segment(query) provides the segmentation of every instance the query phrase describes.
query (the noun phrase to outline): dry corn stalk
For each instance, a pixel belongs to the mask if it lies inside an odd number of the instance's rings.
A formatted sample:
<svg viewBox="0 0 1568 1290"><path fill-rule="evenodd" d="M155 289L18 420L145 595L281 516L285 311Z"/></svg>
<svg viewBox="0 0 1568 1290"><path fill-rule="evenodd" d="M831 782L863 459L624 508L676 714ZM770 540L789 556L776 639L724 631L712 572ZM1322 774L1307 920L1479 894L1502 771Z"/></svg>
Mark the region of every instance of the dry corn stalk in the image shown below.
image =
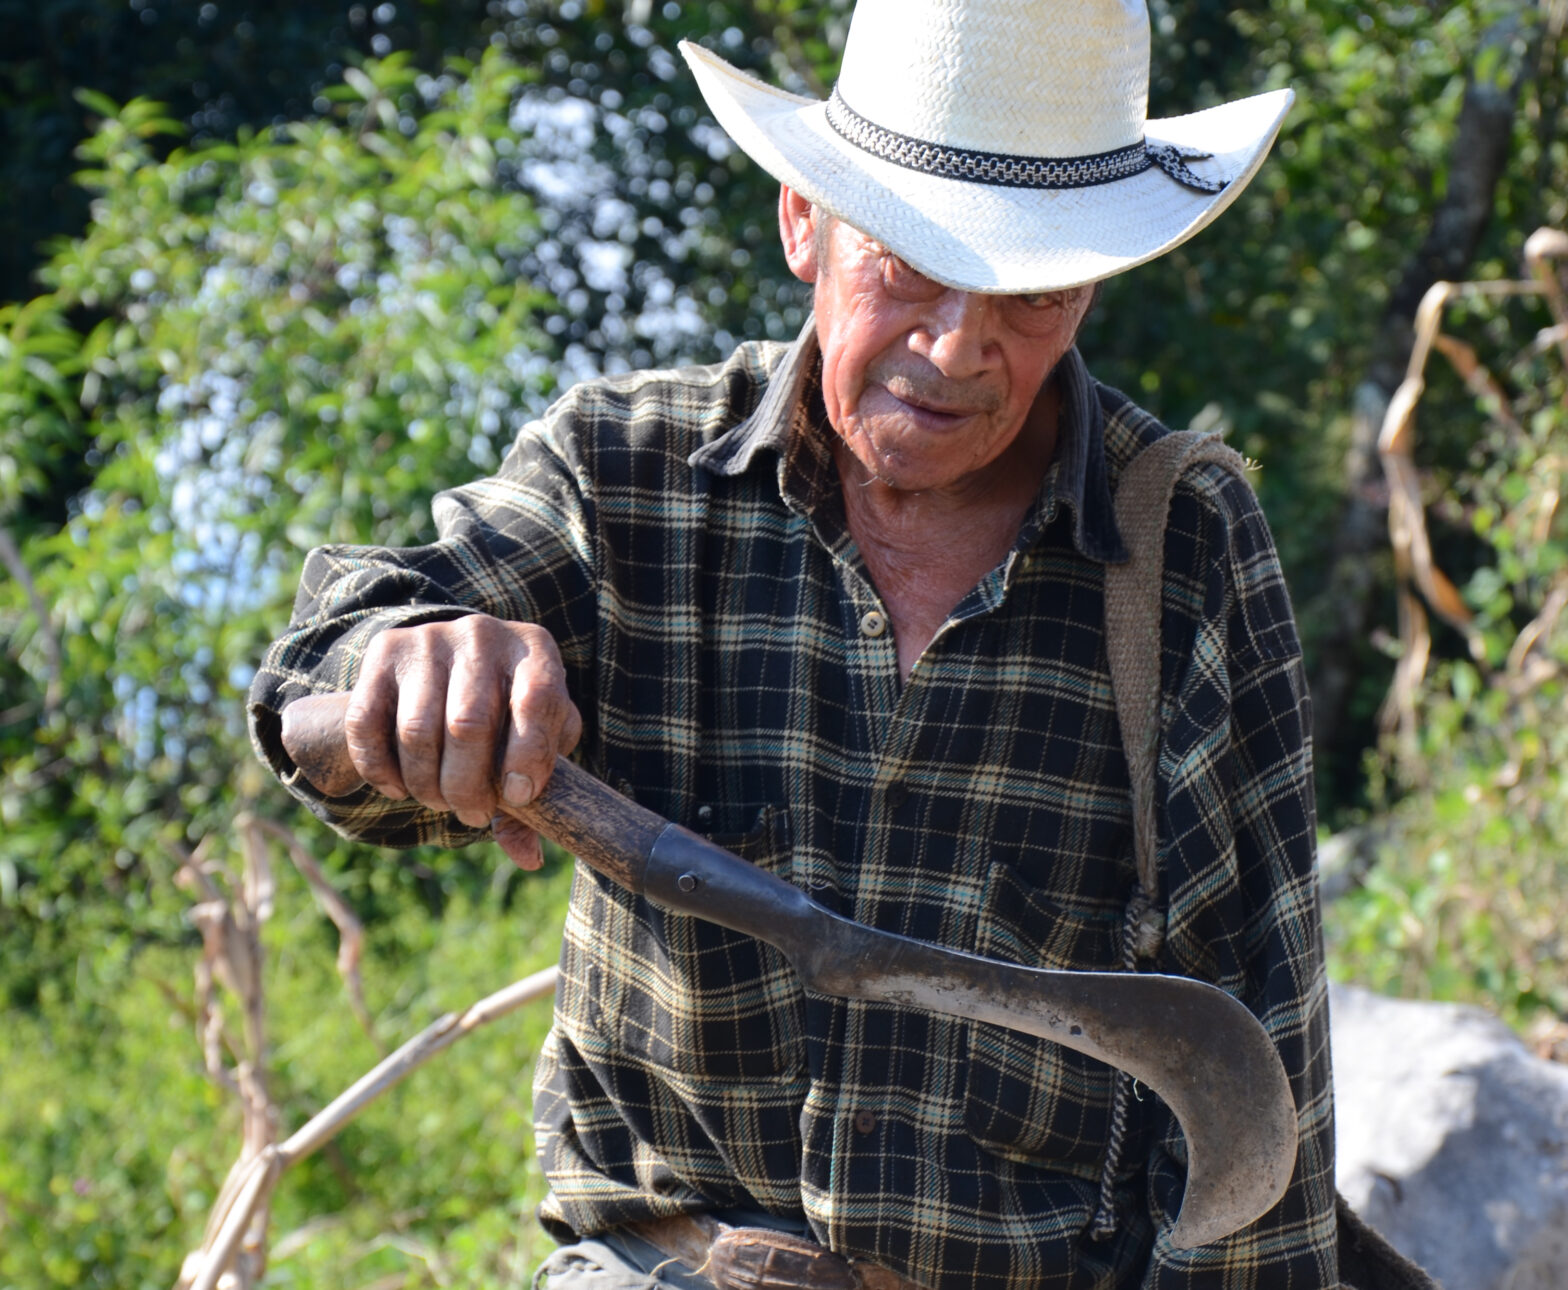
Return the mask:
<svg viewBox="0 0 1568 1290"><path fill-rule="evenodd" d="M246 847L243 878L238 882L219 862L208 856L210 839L204 839L193 854L184 855L175 881L199 896L189 915L203 936L203 954L195 969L197 1030L208 1076L239 1099L242 1112L242 1140L239 1158L222 1186L203 1243L216 1237L216 1215L231 1208L255 1162L265 1157L277 1135L277 1114L265 1084L267 1060L260 929L273 910L273 888L266 847ZM246 1290L258 1283L265 1268L266 1206L251 1205L245 1224L234 1231L229 1245L233 1264L232 1286ZM220 984L238 1001L244 1023L239 1039L228 1028L217 988Z"/></svg>
<svg viewBox="0 0 1568 1290"><path fill-rule="evenodd" d="M1400 746L1408 752L1415 748L1416 698L1430 658L1431 642L1427 606L1464 635L1475 662L1485 668L1484 648L1469 611L1454 584L1436 564L1429 539L1414 452L1417 408L1425 390L1425 367L1433 349L1444 355L1471 392L1494 403L1496 419L1513 433L1519 429L1502 386L1467 344L1440 331L1445 308L1456 299L1480 296L1543 296L1556 324L1537 337L1536 344L1556 345L1568 365L1568 297L1550 261L1568 257L1568 233L1542 228L1530 236L1525 245L1526 279L1459 283L1437 282L1427 292L1416 315L1416 337L1404 379L1390 402L1379 434L1379 453L1390 492L1388 525L1396 572L1402 654L1379 719L1385 731L1398 731ZM1538 617L1522 631L1508 658L1511 673L1523 667L1532 646L1544 637L1563 610L1557 588ZM1544 536L1556 507L1557 492L1551 489L1536 528Z"/></svg>
<svg viewBox="0 0 1568 1290"><path fill-rule="evenodd" d="M245 866L239 881L209 855L208 838L183 860L176 881L199 896L189 915L203 936L203 954L195 969L197 1028L208 1076L239 1099L242 1110L242 1147L209 1214L201 1246L184 1260L175 1290L254 1290L265 1273L271 1196L282 1171L321 1147L371 1103L423 1063L474 1030L554 990L557 971L553 966L506 987L459 1013L446 1014L385 1059L281 1144L277 1143L278 1111L266 1088L265 998L260 930L272 913L274 893L268 839L280 842L341 934L337 964L357 1017L379 1051L383 1051L364 1001L358 968L364 939L360 922L297 838L281 825L244 814L236 822ZM237 999L244 1022L239 1038L226 1026L218 985Z"/></svg>
<svg viewBox="0 0 1568 1290"><path fill-rule="evenodd" d="M284 1170L319 1149L366 1107L424 1063L476 1029L555 991L557 969L552 966L518 981L458 1013L447 1013L372 1069L283 1143L269 1146L253 1158L239 1162L212 1213L202 1247L187 1257L175 1290L249 1290L256 1282L243 1280L249 1265L242 1242L258 1215L265 1215L273 1188Z"/></svg>

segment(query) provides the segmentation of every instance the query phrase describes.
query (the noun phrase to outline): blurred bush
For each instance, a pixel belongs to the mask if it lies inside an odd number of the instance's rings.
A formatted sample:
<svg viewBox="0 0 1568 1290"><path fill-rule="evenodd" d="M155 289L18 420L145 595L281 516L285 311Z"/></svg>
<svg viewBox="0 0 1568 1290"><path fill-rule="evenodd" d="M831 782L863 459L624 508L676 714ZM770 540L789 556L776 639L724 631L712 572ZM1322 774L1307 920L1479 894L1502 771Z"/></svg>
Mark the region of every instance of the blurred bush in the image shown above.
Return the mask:
<svg viewBox="0 0 1568 1290"><path fill-rule="evenodd" d="M1464 570L1467 642L1438 626L1435 639L1438 662L1414 686L1400 727L1398 702L1389 709L1390 734L1370 769L1388 813L1388 838L1364 884L1329 910L1328 931L1335 974L1400 995L1483 1002L1522 1027L1545 1013L1568 1018L1568 550L1562 492L1568 467L1568 315L1550 316L1539 299L1480 298L1459 301L1445 325L1457 370L1433 360L1419 413L1424 439L1460 436L1469 446L1457 467L1444 469L1424 451L1423 493L1435 552L1451 568ZM1422 621L1416 621L1396 648L1422 652Z"/></svg>
<svg viewBox="0 0 1568 1290"><path fill-rule="evenodd" d="M7 703L1 718L0 934L30 950L0 963L0 991L24 1005L89 935L188 940L167 883L171 844L223 833L234 813L255 801L282 809L247 750L242 703L252 664L286 619L303 550L324 540L416 542L426 532L431 492L494 465L520 422L549 395L552 366L535 348L543 297L516 274L516 259L536 234L530 202L494 183L495 152L511 140L506 116L521 73L496 54L462 77L420 77L398 58L352 73L328 118L153 158L147 139L171 128L151 104L97 105L104 122L86 150L96 218L86 236L62 247L46 270L53 293L5 313L0 354L26 377L7 397L31 402L27 414L0 421L0 456L16 465L0 481L0 528L25 508L34 461L57 451L55 438L73 437L93 473L63 529L22 534L20 575L0 583ZM107 315L84 335L61 321L77 307Z"/></svg>

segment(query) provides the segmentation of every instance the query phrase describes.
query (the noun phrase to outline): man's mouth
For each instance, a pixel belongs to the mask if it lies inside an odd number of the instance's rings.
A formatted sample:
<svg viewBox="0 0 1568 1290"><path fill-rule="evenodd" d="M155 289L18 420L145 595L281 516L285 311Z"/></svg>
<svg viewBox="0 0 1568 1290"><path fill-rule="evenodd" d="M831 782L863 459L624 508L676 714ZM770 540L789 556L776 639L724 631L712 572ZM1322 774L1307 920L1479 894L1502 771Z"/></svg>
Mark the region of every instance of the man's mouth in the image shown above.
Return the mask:
<svg viewBox="0 0 1568 1290"><path fill-rule="evenodd" d="M964 419L973 414L972 410L935 405L926 400L896 395L903 403L917 411L930 416L951 420Z"/></svg>

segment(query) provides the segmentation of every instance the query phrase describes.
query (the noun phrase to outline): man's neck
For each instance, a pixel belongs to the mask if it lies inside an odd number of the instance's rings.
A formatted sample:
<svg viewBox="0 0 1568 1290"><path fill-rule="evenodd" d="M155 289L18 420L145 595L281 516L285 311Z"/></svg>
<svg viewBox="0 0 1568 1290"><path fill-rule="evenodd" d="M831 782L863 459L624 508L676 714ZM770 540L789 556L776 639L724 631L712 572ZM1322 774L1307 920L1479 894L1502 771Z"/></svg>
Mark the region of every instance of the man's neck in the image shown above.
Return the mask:
<svg viewBox="0 0 1568 1290"><path fill-rule="evenodd" d="M907 680L917 660L967 593L1008 555L1056 452L1059 395L1052 381L1031 415L1032 423L997 460L950 487L915 492L896 489L871 475L842 442L834 443L847 524L891 620L896 639L901 677Z"/></svg>

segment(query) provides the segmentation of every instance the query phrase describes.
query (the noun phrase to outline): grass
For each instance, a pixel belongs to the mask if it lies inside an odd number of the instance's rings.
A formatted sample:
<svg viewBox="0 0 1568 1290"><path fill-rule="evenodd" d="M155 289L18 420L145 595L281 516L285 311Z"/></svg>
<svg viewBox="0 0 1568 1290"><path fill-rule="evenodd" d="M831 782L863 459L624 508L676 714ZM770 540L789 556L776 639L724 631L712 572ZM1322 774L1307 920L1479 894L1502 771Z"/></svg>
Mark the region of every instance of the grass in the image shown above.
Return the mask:
<svg viewBox="0 0 1568 1290"><path fill-rule="evenodd" d="M185 1253L199 1245L208 1210L238 1149L240 1117L233 1098L205 1077L192 1014L194 948L84 947L73 981L49 981L35 1008L0 1016L0 1290L38 1290L53 1286L172 1287ZM326 1148L284 1175L274 1199L268 1286L354 1287L511 1286L522 1284L549 1244L531 1217L544 1187L532 1147L530 1084L534 1055L550 1023L549 1001L541 1001L470 1035L373 1105ZM460 1009L557 958L570 866L556 855L543 874L516 878L498 858L495 884L478 896L455 892L438 921L411 904L369 928L363 970L367 1000L383 1045L391 1050L447 1011ZM280 1109L284 1137L376 1063L379 1054L356 1020L334 968L335 934L298 878L281 870L276 911L264 931L271 1092Z"/></svg>

